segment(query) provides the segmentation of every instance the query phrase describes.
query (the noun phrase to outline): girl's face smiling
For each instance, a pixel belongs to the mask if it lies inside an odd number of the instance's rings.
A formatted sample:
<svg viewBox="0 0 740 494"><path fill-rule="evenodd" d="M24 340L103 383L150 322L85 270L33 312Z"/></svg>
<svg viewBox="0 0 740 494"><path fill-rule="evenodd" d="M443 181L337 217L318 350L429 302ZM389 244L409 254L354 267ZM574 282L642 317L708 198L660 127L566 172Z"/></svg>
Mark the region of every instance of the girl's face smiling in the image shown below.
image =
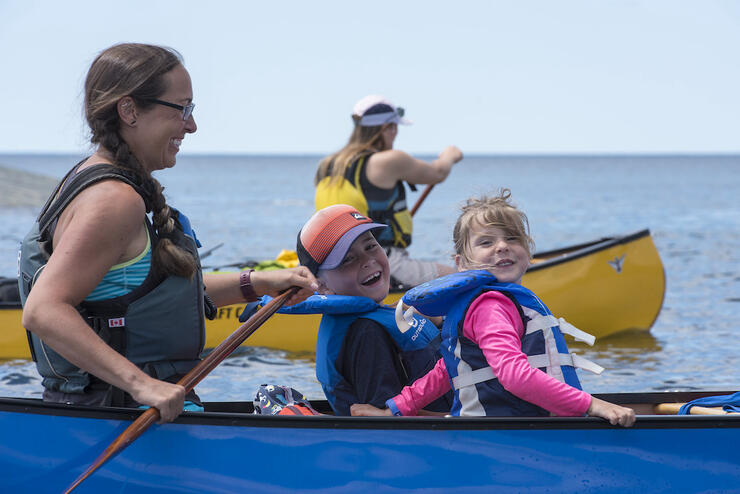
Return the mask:
<svg viewBox="0 0 740 494"><path fill-rule="evenodd" d="M194 133L197 129L192 113L187 120L183 120L183 112L178 109L158 104L153 104L144 110L137 109L136 127L131 128L126 138L127 142L140 162L148 172L174 166L176 161L176 157L186 133ZM186 106L192 103L193 94L190 76L187 71L182 65L178 65L163 76L168 89L156 99L182 106Z"/></svg>
<svg viewBox="0 0 740 494"><path fill-rule="evenodd" d="M469 237L469 251L466 256L456 255L455 261L459 271L474 269L485 269L495 276L499 282L519 284L530 263L530 254L518 237L509 236L502 228L481 225L478 221L472 225Z"/></svg>
<svg viewBox="0 0 740 494"><path fill-rule="evenodd" d="M389 289L390 273L388 260L384 250L377 242L371 232L367 231L357 238L345 256L342 262L337 268L329 270L319 270L318 277L330 291L336 294L368 297L379 303L387 296Z"/></svg>

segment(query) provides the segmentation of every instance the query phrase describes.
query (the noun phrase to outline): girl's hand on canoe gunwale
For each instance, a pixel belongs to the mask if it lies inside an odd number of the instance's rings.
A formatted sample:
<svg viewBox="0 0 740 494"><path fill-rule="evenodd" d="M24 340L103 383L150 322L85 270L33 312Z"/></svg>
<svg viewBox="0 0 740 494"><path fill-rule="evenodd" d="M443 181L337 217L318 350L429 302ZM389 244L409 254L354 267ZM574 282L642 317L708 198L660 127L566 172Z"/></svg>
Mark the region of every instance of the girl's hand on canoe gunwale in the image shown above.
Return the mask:
<svg viewBox="0 0 740 494"><path fill-rule="evenodd" d="M634 423L636 419L634 410L607 402L594 397L592 397L592 401L587 412L589 416L604 418L613 425L619 425L623 427L631 427Z"/></svg>
<svg viewBox="0 0 740 494"><path fill-rule="evenodd" d="M369 404L353 404L350 408L351 416L392 416L391 410L387 408L385 409L381 409Z"/></svg>

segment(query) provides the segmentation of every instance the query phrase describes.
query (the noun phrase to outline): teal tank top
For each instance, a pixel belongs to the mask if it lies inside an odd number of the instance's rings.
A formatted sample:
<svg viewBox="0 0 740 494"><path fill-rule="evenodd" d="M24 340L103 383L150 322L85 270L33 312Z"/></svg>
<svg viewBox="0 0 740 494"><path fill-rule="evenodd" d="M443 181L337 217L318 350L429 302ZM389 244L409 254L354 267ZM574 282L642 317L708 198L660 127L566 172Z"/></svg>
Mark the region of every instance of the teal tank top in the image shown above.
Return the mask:
<svg viewBox="0 0 740 494"><path fill-rule="evenodd" d="M152 257L151 250L151 241L147 227L147 242L145 248L139 255L132 259L123 263L115 265L109 270L101 281L85 300L88 301L96 301L105 300L121 296L129 293L142 284L145 280L150 270Z"/></svg>

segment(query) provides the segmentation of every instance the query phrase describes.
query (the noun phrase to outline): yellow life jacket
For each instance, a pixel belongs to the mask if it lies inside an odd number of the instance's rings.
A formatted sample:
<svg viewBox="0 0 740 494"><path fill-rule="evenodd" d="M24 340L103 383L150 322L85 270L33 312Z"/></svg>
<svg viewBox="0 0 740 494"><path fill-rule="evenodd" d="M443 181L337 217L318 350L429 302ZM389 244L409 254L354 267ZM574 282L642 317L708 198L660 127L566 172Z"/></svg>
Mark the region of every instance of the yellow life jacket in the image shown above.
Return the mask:
<svg viewBox="0 0 740 494"><path fill-rule="evenodd" d="M411 215L407 207L404 184L399 180L392 189L383 189L370 184L363 172L363 167L372 154L368 154L357 159L347 168L344 175L341 179L332 181L331 174L325 177L316 185L315 200L316 211L335 204L346 204L355 208L362 214L370 218L375 222L388 225L392 227L377 235L378 242L383 246L393 246L405 248L411 244L413 224Z"/></svg>

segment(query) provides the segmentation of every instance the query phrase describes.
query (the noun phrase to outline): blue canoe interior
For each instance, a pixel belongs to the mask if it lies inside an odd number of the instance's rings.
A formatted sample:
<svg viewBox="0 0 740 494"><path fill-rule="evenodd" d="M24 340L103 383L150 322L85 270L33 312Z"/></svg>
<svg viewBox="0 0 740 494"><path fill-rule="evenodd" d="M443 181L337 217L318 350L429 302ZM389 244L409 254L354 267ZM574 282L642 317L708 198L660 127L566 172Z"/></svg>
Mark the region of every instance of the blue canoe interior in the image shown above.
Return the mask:
<svg viewBox="0 0 740 494"><path fill-rule="evenodd" d="M596 418L487 418L397 417L367 418L325 416L254 416L249 402L207 403L205 413L186 412L173 423L153 426L138 439L85 480L74 492L162 493L203 492L376 492L405 492L413 489L428 492L639 492L735 492L740 485L740 414L714 415L655 415L655 407L662 403L678 403L729 392L705 392L621 393L595 396L634 407L639 414L634 428L623 429ZM49 404L34 399L0 398L0 473L4 492L62 492L141 412L137 410L83 407ZM326 402L312 402L319 411L328 412Z"/></svg>

